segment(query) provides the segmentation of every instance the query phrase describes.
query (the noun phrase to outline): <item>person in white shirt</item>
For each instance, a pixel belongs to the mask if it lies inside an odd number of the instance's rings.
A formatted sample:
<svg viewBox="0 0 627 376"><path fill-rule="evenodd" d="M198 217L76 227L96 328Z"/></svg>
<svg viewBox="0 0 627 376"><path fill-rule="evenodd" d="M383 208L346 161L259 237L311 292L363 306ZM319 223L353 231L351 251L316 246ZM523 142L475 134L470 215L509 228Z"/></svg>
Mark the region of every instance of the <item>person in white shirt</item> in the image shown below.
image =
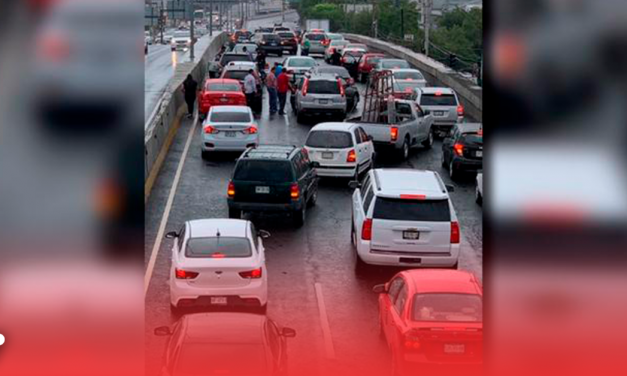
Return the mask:
<svg viewBox="0 0 627 376"><path fill-rule="evenodd" d="M247 101L247 105L252 109L257 89L256 81L253 69L250 69L247 75L244 80L244 90L246 97Z"/></svg>

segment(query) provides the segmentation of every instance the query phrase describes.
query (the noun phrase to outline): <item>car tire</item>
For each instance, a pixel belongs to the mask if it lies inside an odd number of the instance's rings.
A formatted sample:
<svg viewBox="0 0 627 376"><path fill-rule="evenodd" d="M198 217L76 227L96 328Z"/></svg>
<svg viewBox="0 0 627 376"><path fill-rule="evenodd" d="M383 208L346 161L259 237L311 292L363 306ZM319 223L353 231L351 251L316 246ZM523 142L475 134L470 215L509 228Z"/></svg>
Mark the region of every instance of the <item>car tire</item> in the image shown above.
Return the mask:
<svg viewBox="0 0 627 376"><path fill-rule="evenodd" d="M283 52L279 52L281 53L278 53L278 57L282 57L283 56Z"/></svg>
<svg viewBox="0 0 627 376"><path fill-rule="evenodd" d="M234 209L230 208L228 210L228 214L230 219L241 219L242 213L242 211L238 209Z"/></svg>
<svg viewBox="0 0 627 376"><path fill-rule="evenodd" d="M409 139L406 137L401 148L398 153L399 153L399 158L403 161L407 160L409 157L409 152L410 148L409 143Z"/></svg>
<svg viewBox="0 0 627 376"><path fill-rule="evenodd" d="M208 160L209 158L209 152L205 151L201 151L201 156L202 160Z"/></svg>
<svg viewBox="0 0 627 376"><path fill-rule="evenodd" d="M302 112L297 111L296 113L297 117L297 122L302 124L303 122L304 124L304 116Z"/></svg>
<svg viewBox="0 0 627 376"><path fill-rule="evenodd" d="M304 225L306 217L306 205L303 205L303 208L299 210L294 211L293 216L294 221L294 225L298 228L302 227Z"/></svg>
<svg viewBox="0 0 627 376"><path fill-rule="evenodd" d="M354 225L354 218L352 218L351 221L351 242L352 246L356 249L356 233Z"/></svg>
<svg viewBox="0 0 627 376"><path fill-rule="evenodd" d="M430 129L427 139L421 144L427 149L431 149L433 145L434 141L434 135L432 131Z"/></svg>
<svg viewBox="0 0 627 376"><path fill-rule="evenodd" d="M475 194L476 198L475 201L480 206L482 206L483 199L481 194L477 188Z"/></svg>
<svg viewBox="0 0 627 376"><path fill-rule="evenodd" d="M314 192L313 192L311 197L309 200L308 205L311 207L315 206L317 201L318 190L319 189L315 188Z"/></svg>
<svg viewBox="0 0 627 376"><path fill-rule="evenodd" d="M458 168L455 168L453 161L453 159L451 159L451 161L448 166L449 173L449 177L454 181L458 180L460 173L458 170Z"/></svg>

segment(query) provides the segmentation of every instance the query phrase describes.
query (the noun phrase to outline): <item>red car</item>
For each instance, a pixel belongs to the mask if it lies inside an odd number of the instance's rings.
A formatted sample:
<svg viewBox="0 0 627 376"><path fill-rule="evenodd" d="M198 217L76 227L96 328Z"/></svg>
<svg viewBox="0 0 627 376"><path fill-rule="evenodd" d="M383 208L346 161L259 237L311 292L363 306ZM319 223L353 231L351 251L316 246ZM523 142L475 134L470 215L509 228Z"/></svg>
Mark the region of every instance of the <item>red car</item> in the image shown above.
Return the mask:
<svg viewBox="0 0 627 376"><path fill-rule="evenodd" d="M379 294L379 315L381 334L385 339L392 353L393 376L416 375L429 371L446 371L446 374L474 375L482 373L482 286L473 274L459 270L429 269L414 269L401 272L394 276L388 284L375 286L373 290Z"/></svg>
<svg viewBox="0 0 627 376"><path fill-rule="evenodd" d="M378 61L386 55L379 53L366 53L360 58L358 65L358 81L365 83L367 82L370 73Z"/></svg>
<svg viewBox="0 0 627 376"><path fill-rule="evenodd" d="M219 105L246 105L246 98L239 81L234 79L206 79L198 98L199 106L199 112L203 118L206 116L212 106Z"/></svg>

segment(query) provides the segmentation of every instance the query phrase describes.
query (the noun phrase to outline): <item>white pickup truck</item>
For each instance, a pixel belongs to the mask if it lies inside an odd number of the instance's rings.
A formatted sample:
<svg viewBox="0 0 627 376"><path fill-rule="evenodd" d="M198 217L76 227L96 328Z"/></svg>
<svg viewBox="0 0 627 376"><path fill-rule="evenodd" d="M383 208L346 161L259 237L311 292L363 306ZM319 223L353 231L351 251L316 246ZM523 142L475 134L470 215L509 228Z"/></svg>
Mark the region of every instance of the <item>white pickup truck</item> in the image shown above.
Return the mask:
<svg viewBox="0 0 627 376"><path fill-rule="evenodd" d="M374 122L362 120L362 116L345 120L348 122L354 122L359 124L372 138L375 148L378 152L386 150L391 150L404 160L408 158L410 149L419 144L427 148L432 148L434 137L432 130L433 120L433 116L429 114L425 114L415 101L402 99L390 98L387 102L387 108L377 114L374 119L370 116L370 120L377 120Z"/></svg>

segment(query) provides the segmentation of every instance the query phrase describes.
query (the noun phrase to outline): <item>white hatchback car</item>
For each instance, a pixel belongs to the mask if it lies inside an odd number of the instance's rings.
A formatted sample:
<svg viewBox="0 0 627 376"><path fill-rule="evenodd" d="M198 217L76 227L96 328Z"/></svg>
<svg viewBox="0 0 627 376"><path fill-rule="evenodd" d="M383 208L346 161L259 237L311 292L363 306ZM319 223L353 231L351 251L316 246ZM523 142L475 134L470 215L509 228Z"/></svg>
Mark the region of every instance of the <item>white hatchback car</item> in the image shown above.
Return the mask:
<svg viewBox="0 0 627 376"><path fill-rule="evenodd" d="M170 273L170 294L171 308L175 313L179 308L194 307L213 307L234 306L253 307L265 312L267 304L267 271L265 263L265 253L262 240L271 236L264 230L257 232L251 221L235 219L200 219L186 222L179 232L169 232L166 238L175 240L172 249L172 263Z"/></svg>
<svg viewBox="0 0 627 376"><path fill-rule="evenodd" d="M305 143L305 147L311 160L320 164L316 168L317 176L348 177L357 179L359 175L374 166L374 147L370 136L356 123L342 123L332 122L318 124L311 129Z"/></svg>
<svg viewBox="0 0 627 376"><path fill-rule="evenodd" d="M445 186L439 175L433 171L406 169L374 169L369 172L362 183L351 182L351 186L356 188L353 194L352 213L351 240L356 249L358 266L362 264L405 266L412 267L448 267L457 268L461 236L459 223L449 195L453 188Z"/></svg>
<svg viewBox="0 0 627 376"><path fill-rule="evenodd" d="M206 158L210 152L219 151L244 151L250 147L256 147L259 143L258 127L254 120L250 107L246 106L212 106L203 124L201 131L202 143L201 142L202 157Z"/></svg>

